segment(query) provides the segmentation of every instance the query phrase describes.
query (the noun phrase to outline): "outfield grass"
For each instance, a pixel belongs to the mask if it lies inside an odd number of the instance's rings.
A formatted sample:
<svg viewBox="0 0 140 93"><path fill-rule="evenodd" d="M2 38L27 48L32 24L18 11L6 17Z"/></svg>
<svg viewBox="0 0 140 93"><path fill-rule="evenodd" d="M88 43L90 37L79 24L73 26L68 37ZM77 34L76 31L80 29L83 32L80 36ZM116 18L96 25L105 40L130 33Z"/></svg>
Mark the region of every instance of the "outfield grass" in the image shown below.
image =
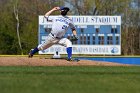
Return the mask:
<svg viewBox="0 0 140 93"><path fill-rule="evenodd" d="M0 67L0 93L139 93L140 89L140 67L136 66L124 67L109 67L89 66L78 67L76 66L71 66L67 67Z"/></svg>

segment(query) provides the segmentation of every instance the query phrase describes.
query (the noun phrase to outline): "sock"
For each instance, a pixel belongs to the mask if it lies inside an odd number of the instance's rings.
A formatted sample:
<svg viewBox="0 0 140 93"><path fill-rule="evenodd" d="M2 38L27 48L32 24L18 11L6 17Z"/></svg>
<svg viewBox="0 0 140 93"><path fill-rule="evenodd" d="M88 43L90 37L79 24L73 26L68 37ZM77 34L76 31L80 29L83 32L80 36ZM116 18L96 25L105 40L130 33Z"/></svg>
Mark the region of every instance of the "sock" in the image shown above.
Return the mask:
<svg viewBox="0 0 140 93"><path fill-rule="evenodd" d="M35 48L34 49L31 53L32 54L34 54L39 51L37 47Z"/></svg>
<svg viewBox="0 0 140 93"><path fill-rule="evenodd" d="M68 47L67 49L68 59L71 59L72 55L72 47Z"/></svg>

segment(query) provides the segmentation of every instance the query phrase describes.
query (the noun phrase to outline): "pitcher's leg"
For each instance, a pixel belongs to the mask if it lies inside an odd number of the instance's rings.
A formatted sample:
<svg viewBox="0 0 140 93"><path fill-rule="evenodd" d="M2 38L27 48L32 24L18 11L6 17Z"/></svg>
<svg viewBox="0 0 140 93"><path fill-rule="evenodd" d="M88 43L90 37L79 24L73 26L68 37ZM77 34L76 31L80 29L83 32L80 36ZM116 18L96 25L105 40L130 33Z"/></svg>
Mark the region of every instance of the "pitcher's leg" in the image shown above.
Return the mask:
<svg viewBox="0 0 140 93"><path fill-rule="evenodd" d="M39 51L44 50L48 48L54 44L52 43L46 45L45 44L41 44L34 48L33 51L31 48L29 55L28 56L29 58L33 57L33 55Z"/></svg>
<svg viewBox="0 0 140 93"><path fill-rule="evenodd" d="M53 44L57 42L58 41L53 38L49 36L48 35L46 41L42 44L39 45L32 50L30 51L28 56L29 58L33 57L34 54L41 50L44 50L48 48L53 45Z"/></svg>
<svg viewBox="0 0 140 93"><path fill-rule="evenodd" d="M66 47L67 54L68 60L69 61L70 61L72 57L72 43L69 39L65 38L64 38L62 39L58 42L61 46L62 45Z"/></svg>
<svg viewBox="0 0 140 93"><path fill-rule="evenodd" d="M68 60L70 61L72 56L72 47L67 47Z"/></svg>

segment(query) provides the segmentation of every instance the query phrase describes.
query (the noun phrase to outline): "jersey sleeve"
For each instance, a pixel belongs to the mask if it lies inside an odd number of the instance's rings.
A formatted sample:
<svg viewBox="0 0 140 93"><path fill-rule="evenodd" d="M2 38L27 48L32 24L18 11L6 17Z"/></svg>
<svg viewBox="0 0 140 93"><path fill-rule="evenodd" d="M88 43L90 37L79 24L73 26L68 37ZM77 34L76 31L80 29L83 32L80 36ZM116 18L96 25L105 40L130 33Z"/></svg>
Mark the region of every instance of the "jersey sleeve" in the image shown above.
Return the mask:
<svg viewBox="0 0 140 93"><path fill-rule="evenodd" d="M75 26L73 22L71 20L69 24L69 25L71 29L75 29Z"/></svg>
<svg viewBox="0 0 140 93"><path fill-rule="evenodd" d="M55 19L51 16L43 16L45 17L47 21L53 21Z"/></svg>

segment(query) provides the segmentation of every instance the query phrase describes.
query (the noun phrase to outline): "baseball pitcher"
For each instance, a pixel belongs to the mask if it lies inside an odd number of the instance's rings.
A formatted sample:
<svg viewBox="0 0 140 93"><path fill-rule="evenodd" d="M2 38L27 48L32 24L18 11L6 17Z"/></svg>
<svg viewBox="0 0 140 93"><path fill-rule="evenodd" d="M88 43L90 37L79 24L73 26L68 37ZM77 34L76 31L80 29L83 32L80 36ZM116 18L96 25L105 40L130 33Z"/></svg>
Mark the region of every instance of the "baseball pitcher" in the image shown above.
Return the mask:
<svg viewBox="0 0 140 93"><path fill-rule="evenodd" d="M63 38L63 37L68 29L70 27L72 31L73 35L72 39L70 40L75 41L79 40L78 39L74 24L73 24L72 20L68 17L66 16L68 11L69 11L69 8L67 7L54 7L54 8L47 12L44 16L45 17L47 21L52 21L52 29L51 31L46 38L45 42L37 46L37 47L30 51L29 55L28 56L29 58L33 57L33 55L37 52L41 50L44 50L50 47L55 44L59 44L66 47L66 49L68 56L67 60L70 61L71 61L72 55L72 43L69 39L65 38ZM49 17L52 12L54 12L55 11L60 11L61 15L56 17L50 18L52 17Z"/></svg>

